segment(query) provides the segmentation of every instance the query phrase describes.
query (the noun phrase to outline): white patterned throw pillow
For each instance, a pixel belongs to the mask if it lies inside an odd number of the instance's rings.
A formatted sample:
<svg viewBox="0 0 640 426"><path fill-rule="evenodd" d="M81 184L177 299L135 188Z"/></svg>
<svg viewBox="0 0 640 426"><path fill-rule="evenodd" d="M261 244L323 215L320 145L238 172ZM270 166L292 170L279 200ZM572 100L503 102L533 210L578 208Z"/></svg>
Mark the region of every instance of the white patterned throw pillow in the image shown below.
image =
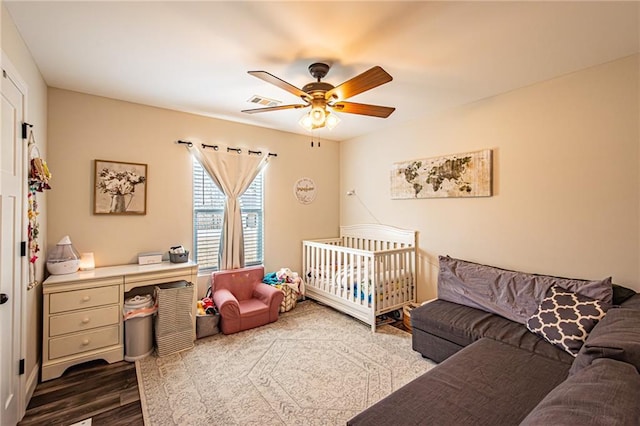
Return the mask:
<svg viewBox="0 0 640 426"><path fill-rule="evenodd" d="M606 313L608 305L590 298L567 290L558 286L552 286L547 292L545 297L538 307L537 311L530 317L526 324L528 329L553 344L561 348L575 357L586 339L589 333L597 323Z"/></svg>

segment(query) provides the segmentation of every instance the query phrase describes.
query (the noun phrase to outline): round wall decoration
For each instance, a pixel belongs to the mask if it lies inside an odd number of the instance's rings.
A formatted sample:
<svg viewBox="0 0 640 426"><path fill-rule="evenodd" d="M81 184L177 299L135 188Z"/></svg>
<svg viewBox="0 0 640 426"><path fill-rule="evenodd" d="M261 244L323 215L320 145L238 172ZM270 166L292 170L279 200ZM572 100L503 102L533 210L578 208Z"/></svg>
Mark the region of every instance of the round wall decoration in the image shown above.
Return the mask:
<svg viewBox="0 0 640 426"><path fill-rule="evenodd" d="M297 180L294 185L294 194L296 198L300 203L305 204L309 204L314 201L316 194L316 187L314 181L310 178L304 177Z"/></svg>

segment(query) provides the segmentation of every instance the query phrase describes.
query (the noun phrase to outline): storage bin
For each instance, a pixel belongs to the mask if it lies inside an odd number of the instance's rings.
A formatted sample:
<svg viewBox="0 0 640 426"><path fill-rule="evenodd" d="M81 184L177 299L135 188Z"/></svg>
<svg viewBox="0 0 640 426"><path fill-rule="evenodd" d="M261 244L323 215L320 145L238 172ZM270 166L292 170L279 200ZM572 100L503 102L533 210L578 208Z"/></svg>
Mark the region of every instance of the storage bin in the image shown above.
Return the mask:
<svg viewBox="0 0 640 426"><path fill-rule="evenodd" d="M170 261L172 263L184 263L188 261L189 255L189 251L185 251L184 253L169 253Z"/></svg>
<svg viewBox="0 0 640 426"><path fill-rule="evenodd" d="M219 333L219 325L220 314L213 315L196 315L196 338L198 339L217 334Z"/></svg>

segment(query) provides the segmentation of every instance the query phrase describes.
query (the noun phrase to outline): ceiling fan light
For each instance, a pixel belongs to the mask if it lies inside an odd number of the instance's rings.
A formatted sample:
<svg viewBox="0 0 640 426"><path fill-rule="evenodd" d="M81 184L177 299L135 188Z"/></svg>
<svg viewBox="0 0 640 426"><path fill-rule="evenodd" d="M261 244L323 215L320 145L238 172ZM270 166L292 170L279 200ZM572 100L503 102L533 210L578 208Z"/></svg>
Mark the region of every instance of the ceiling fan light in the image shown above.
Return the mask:
<svg viewBox="0 0 640 426"><path fill-rule="evenodd" d="M312 124L316 127L320 127L324 125L325 123L326 116L326 112L324 108L320 106L314 106L311 110L309 114L312 121Z"/></svg>
<svg viewBox="0 0 640 426"><path fill-rule="evenodd" d="M339 117L335 114L331 113L328 112L326 116L326 122L325 120L326 127L330 130L331 130L341 121Z"/></svg>
<svg viewBox="0 0 640 426"><path fill-rule="evenodd" d="M310 131L314 129L313 121L312 123L311 113L309 112L310 113L306 113L300 118L299 123L303 128L309 131Z"/></svg>

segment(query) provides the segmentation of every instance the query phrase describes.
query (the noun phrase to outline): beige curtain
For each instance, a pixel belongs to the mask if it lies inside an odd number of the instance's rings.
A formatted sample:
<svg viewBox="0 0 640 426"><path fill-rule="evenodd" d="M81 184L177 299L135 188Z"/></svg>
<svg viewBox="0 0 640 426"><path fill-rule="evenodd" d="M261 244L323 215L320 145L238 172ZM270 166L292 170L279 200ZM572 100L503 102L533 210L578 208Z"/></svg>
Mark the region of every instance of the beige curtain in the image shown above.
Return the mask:
<svg viewBox="0 0 640 426"><path fill-rule="evenodd" d="M219 152L212 149L203 149L195 145L188 148L226 197L224 212L222 233L218 263L219 271L244 267L244 245L241 212L239 198L246 190L260 171L266 166L269 156L264 152L262 156L223 152Z"/></svg>

